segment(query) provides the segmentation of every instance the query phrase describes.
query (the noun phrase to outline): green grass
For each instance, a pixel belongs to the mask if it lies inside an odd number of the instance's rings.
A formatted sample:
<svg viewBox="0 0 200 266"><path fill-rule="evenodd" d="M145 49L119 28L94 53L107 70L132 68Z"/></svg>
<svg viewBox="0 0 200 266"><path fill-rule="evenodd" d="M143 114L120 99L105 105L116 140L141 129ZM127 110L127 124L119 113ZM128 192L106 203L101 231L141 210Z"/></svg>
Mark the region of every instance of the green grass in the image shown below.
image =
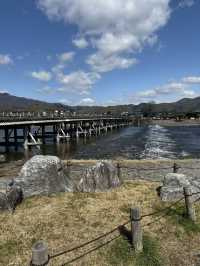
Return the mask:
<svg viewBox="0 0 200 266"><path fill-rule="evenodd" d="M149 236L145 235L143 241L143 252L139 254L136 255L134 259L134 265L137 266L163 266L164 264L164 262L160 255L159 250L159 245L157 241Z"/></svg>
<svg viewBox="0 0 200 266"><path fill-rule="evenodd" d="M108 263L108 265L132 265L134 257L134 253L129 242L125 239L121 237L113 242L108 248L107 252L101 255L107 256L106 257L106 259Z"/></svg>
<svg viewBox="0 0 200 266"><path fill-rule="evenodd" d="M165 265L162 262L161 257L159 253L159 245L157 241L153 239L149 236L145 235L143 241L143 252L136 254L130 243L125 239L121 237L121 238L117 240L111 245L106 253L106 259L108 263L108 265L122 265L127 266L131 265L138 266L161 266ZM104 255L105 257L105 252Z"/></svg>
<svg viewBox="0 0 200 266"><path fill-rule="evenodd" d="M172 224L177 226L177 237L179 237L181 232L184 233L190 234L191 233L199 233L200 231L200 223L195 223L193 222L187 217L186 212L185 206L181 204L178 205L173 207L170 210L166 211L166 217L170 218L169 219L169 223L170 221ZM156 210L163 209L163 207L158 206L157 205ZM183 232L180 230L178 229L182 229L185 231Z"/></svg>
<svg viewBox="0 0 200 266"><path fill-rule="evenodd" d="M186 215L186 211L184 206L179 206L172 208L168 213L168 214L170 217L170 221L174 224L180 226L184 229L185 233L189 234L193 232L194 233L199 233L200 231L200 225L199 223L195 223L190 220Z"/></svg>
<svg viewBox="0 0 200 266"><path fill-rule="evenodd" d="M0 266L2 262L2 265L6 265L4 264L6 260L6 257L7 259L10 255L11 252L13 255L16 254L17 248L18 250L18 245L17 241L12 240L8 240L4 242L0 242Z"/></svg>

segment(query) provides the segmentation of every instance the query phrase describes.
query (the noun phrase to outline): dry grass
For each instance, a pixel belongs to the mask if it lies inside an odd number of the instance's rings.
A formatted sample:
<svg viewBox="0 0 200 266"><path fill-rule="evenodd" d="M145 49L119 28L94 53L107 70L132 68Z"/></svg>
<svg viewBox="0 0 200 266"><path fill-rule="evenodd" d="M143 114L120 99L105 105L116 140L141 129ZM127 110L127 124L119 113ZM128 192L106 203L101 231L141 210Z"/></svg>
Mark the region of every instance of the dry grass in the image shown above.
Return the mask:
<svg viewBox="0 0 200 266"><path fill-rule="evenodd" d="M156 193L156 188L158 184L147 182L134 181L126 183L121 187L109 192L101 193L63 193L50 197L36 197L25 200L16 210L13 215L7 212L0 214L0 265L6 266L11 265L17 265L19 266L28 265L31 254L31 246L37 240L42 239L48 242L50 254L70 248L108 231L114 227L123 223L129 219L129 210L130 206L139 206L143 214L150 212L161 206L160 201ZM184 229L186 228L169 217L165 217L150 227L145 227L145 235L154 240L158 244L160 256L163 259L161 264L144 264L147 265L176 265L191 266L193 262L193 258L192 253L198 250L200 242L200 233ZM136 261L142 261L144 259L135 260L134 256L130 256L126 259L129 249L129 244L122 239L119 239L98 251L87 256L70 265L95 265L99 266L114 265L144 265ZM57 266L72 258L80 254L80 251L72 254L62 256L51 261L50 265ZM144 223L151 221L152 218L145 218ZM162 204L163 207L168 204Z"/></svg>

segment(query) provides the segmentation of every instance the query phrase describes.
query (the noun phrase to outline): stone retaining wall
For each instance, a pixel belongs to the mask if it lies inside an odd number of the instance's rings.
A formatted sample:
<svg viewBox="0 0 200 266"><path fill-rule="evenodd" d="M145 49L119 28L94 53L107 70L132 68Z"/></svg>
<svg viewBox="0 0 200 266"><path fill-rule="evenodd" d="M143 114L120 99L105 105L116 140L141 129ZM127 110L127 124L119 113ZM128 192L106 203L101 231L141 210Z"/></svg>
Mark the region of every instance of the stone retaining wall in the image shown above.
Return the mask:
<svg viewBox="0 0 200 266"><path fill-rule="evenodd" d="M122 180L130 180L141 179L159 182L161 182L167 173L173 172L173 166L175 162L179 167L178 173L182 173L190 177L200 177L200 159L192 159L190 160L131 160L113 161L114 164L119 167L119 175ZM78 182L87 168L92 166L96 164L97 160L72 160L70 161L64 161L66 173L74 180Z"/></svg>
<svg viewBox="0 0 200 266"><path fill-rule="evenodd" d="M173 164L176 163L181 167L178 171L178 173L182 173L189 177L193 177L200 178L200 159L190 159L186 160L128 160L112 161L116 166L119 165L119 175L122 180L132 180L141 179L159 182L161 182L167 173L173 172ZM90 167L96 164L98 160L71 160L69 161L64 161L65 169L66 174L73 180L78 184L78 183L88 167ZM20 160L20 163L16 163L11 175L7 174L3 174L11 169L10 164L4 165L4 167L0 169L0 191L5 189L8 182L19 172L23 164ZM187 169L191 167L193 169Z"/></svg>

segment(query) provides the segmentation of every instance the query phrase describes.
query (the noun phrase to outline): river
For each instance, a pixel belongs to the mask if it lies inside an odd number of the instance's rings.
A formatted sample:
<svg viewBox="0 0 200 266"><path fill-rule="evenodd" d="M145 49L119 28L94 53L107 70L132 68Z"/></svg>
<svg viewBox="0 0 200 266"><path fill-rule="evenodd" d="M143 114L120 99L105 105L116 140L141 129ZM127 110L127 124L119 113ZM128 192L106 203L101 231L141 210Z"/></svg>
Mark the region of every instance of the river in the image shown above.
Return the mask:
<svg viewBox="0 0 200 266"><path fill-rule="evenodd" d="M36 154L56 155L63 159L154 159L173 159L196 158L200 158L200 126L189 126L183 127L181 126L167 127L156 125L151 125L144 127L133 127L125 128L104 134L100 136L95 136L85 139L83 138L70 140L67 142L57 145L50 141L41 146L40 150L33 147L31 151L25 152L22 147L16 152L14 150L10 150L6 155L8 161L10 161L28 158Z"/></svg>

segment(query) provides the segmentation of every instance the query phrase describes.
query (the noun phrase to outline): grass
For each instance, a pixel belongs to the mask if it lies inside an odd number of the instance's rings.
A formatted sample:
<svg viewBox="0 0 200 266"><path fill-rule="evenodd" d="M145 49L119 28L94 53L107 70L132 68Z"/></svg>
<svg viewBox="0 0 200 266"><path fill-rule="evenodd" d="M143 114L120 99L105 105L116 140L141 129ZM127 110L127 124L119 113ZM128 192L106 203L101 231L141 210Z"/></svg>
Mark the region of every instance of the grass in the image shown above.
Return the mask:
<svg viewBox="0 0 200 266"><path fill-rule="evenodd" d="M27 199L18 207L13 215L8 212L0 213L0 266L25 266L30 262L31 252L31 248L34 242L42 239L48 243L49 253L52 254L71 248L98 236L129 220L129 207L138 206L143 214L151 212L160 206L161 209L169 204L160 201L156 193L157 184L145 181L135 181L125 183L124 185L109 192L95 193L62 193L48 197L35 197ZM182 212L181 209L174 209L172 215L161 218L158 222L144 228L144 252L136 255L133 251L129 242L121 237L100 250L88 255L71 265L89 266L130 265L141 266L145 265L152 266L168 265L173 266L180 265L185 266L192 265L194 259L191 255L192 251L198 250L200 243L200 235L199 228L186 222L185 218L179 217ZM75 256L78 256L94 246L91 245L86 248L54 259L50 264L52 266L58 266L71 259ZM155 217L146 217L142 223L147 223L152 221ZM200 208L196 205L198 219L200 220L199 213ZM129 225L126 229L130 230ZM101 244L101 240L97 244Z"/></svg>
<svg viewBox="0 0 200 266"><path fill-rule="evenodd" d="M170 221L176 225L181 226L184 230L184 232L188 234L195 233L200 233L200 225L198 222L196 223L193 222L187 218L185 210L185 206L181 205L180 206L172 208L168 214L170 217Z"/></svg>
<svg viewBox="0 0 200 266"><path fill-rule="evenodd" d="M168 216L168 221L172 223L173 225L177 226L178 230L182 228L184 231L184 233L190 234L193 233L200 233L200 224L199 222L195 222L195 223L192 221L187 217L186 212L185 205L182 204L184 203L179 203L178 205L174 206L169 210L166 212L166 216ZM164 208L160 203L159 207L158 205L155 207L157 211L158 211Z"/></svg>
<svg viewBox="0 0 200 266"><path fill-rule="evenodd" d="M147 235L145 235L143 239L143 252L135 256L134 261L135 266L160 266L164 265L164 261L161 257L159 249L161 249L160 248L158 243L159 242Z"/></svg>
<svg viewBox="0 0 200 266"><path fill-rule="evenodd" d="M162 262L159 252L159 247L158 242L147 235L145 235L143 239L143 252L139 254L135 254L135 253L132 247L129 242L125 239L121 237L120 239L116 240L114 244L110 247L106 253L106 260L107 258L108 265L125 265L130 266L128 265L141 266L159 266L163 265Z"/></svg>

